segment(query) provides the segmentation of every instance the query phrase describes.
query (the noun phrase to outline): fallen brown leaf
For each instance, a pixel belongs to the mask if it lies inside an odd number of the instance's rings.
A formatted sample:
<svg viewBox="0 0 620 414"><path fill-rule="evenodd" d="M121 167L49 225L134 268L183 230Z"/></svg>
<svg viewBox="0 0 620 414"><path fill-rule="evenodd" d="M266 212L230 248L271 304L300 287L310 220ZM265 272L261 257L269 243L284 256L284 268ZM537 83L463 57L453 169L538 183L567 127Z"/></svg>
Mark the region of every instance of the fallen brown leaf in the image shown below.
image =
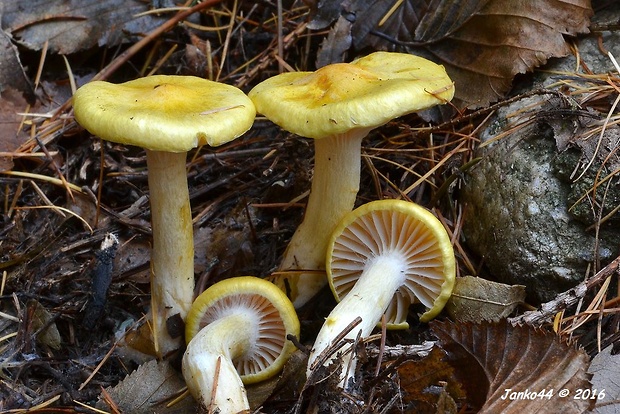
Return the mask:
<svg viewBox="0 0 620 414"><path fill-rule="evenodd" d="M446 310L452 318L461 322L467 322L478 323L484 321L498 321L509 316L519 304L524 302L526 294L524 285L508 285L491 281L476 277L470 276L456 278L454 289L451 296L446 305Z"/></svg>
<svg viewBox="0 0 620 414"><path fill-rule="evenodd" d="M165 404L178 395L183 389L185 384L179 373L173 369L167 361L158 362L154 359L141 365L114 387L105 389L102 400L98 403L98 408L106 408L105 400L111 400L122 412L158 414L166 414L192 412L197 412L197 407L195 402L189 394L179 402L169 407Z"/></svg>
<svg viewBox="0 0 620 414"><path fill-rule="evenodd" d="M27 107L27 103L21 92L11 88L8 88L0 93L0 152L4 152L8 153L15 152L19 147L23 143L28 139L28 135L20 130L21 118L18 113L24 111ZM13 166L12 157L7 155L0 155L0 171L10 170ZM0 87L4 80L0 79ZM0 68L2 68L3 64L0 64Z"/></svg>
<svg viewBox="0 0 620 414"><path fill-rule="evenodd" d="M246 389L250 406L256 409L267 404L276 404L283 401L293 401L301 388L302 389L305 379L305 369L307 365L307 355L298 349L289 359L286 363L281 373L269 379L255 384L247 385Z"/></svg>
<svg viewBox="0 0 620 414"><path fill-rule="evenodd" d="M35 299L30 299L27 304L31 328L34 333L37 333L36 337L36 341L40 344L47 346L55 350L59 350L61 347L61 338L53 316L42 304Z"/></svg>
<svg viewBox="0 0 620 414"><path fill-rule="evenodd" d="M0 61L3 64L0 64L0 93L4 93L6 88L9 86L29 95L29 99L34 96L34 92L23 67L19 57L18 49L13 43L11 36L3 30L0 30ZM6 99L3 96L2 100ZM6 129L3 126L2 130Z"/></svg>
<svg viewBox="0 0 620 414"><path fill-rule="evenodd" d="M342 55L344 40L357 51L366 48L404 51L421 55L445 66L456 87L455 103L460 106L483 107L504 97L511 87L515 74L527 72L543 64L551 57L567 56L570 52L564 36L587 32L592 9L589 0L551 0L531 2L517 2L510 0L407 0L400 2L376 0L355 0L348 2L335 0L318 2L311 27L327 26L336 16L338 20L333 30L338 30L339 36L331 35L323 46L319 60L319 66L332 62L327 61ZM333 2L342 4L340 8L334 8ZM338 48L337 53L332 53L331 48ZM351 34L347 39L347 29Z"/></svg>
<svg viewBox="0 0 620 414"><path fill-rule="evenodd" d="M401 389L403 394L402 399L403 404L412 409L415 408L415 412L420 414L442 412L446 411L438 411L440 404L445 404L445 400L465 400L466 396L455 375L453 367L444 360L445 354L440 348L434 346L428 356L418 360L414 359L406 361L397 368Z"/></svg>
<svg viewBox="0 0 620 414"><path fill-rule="evenodd" d="M133 0L81 0L61 1L34 0L26 2L3 2L2 26L25 46L34 50L41 50L48 41L49 50L63 54L68 54L96 46L113 46L129 40L128 36L146 33L163 22L162 18L152 15L136 17L137 14L149 10L144 2Z"/></svg>
<svg viewBox="0 0 620 414"><path fill-rule="evenodd" d="M595 400L582 398L591 387L587 371L589 359L585 352L560 341L556 335L526 326L513 326L504 321L497 323L469 324L433 321L430 326L447 355L446 360L453 368L467 394L468 403L482 413L522 414L526 412L547 413L581 413L593 407Z"/></svg>

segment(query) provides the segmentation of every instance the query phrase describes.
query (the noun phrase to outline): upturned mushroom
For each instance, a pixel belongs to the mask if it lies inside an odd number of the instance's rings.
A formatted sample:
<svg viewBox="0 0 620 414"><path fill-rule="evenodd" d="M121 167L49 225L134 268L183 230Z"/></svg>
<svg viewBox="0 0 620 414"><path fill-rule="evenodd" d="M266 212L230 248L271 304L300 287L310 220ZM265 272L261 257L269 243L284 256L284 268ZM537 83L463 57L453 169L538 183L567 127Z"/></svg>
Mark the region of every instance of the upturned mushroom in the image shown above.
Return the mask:
<svg viewBox="0 0 620 414"><path fill-rule="evenodd" d="M266 280L250 276L226 279L211 286L196 299L188 315L186 327L186 338L188 345L182 361L182 372L191 393L207 412L233 413L248 412L250 408L244 385L263 381L278 373L296 347L287 339L288 335L299 336L300 325L292 303L280 289Z"/></svg>
<svg viewBox="0 0 620 414"><path fill-rule="evenodd" d="M339 345L334 343L335 339L358 318L362 320L343 339L367 338L384 314L388 328L403 329L408 327L407 319L409 305L420 301L427 309L420 317L420 321L425 322L435 317L442 309L451 295L455 278L455 258L450 238L440 221L429 211L415 203L399 200L379 200L362 205L345 216L337 226L330 239L327 256L327 272L330 286L338 303L328 316L318 334L309 357L307 374L311 374L323 357L322 353L328 348ZM355 365L355 357L349 352L343 359L342 367L351 369L342 375L342 385L347 386Z"/></svg>
<svg viewBox="0 0 620 414"><path fill-rule="evenodd" d="M303 137L314 138L315 157L312 184L303 220L293 236L284 254L274 280L282 289L286 286L296 307L302 306L327 283L324 272L326 248L331 232L344 215L353 209L358 191L360 178L362 139L373 129L397 117L448 102L453 97L454 87L443 67L423 58L408 54L384 52L376 52L349 63L339 63L326 66L314 72L296 72L284 73L265 80L253 88L247 95L254 101L257 111L282 128Z"/></svg>
<svg viewBox="0 0 620 414"><path fill-rule="evenodd" d="M194 288L194 252L192 220L186 172L186 152L200 145L218 146L239 137L252 126L255 116L255 109L251 100L240 90L232 86L195 77L156 75L119 84L97 81L86 84L78 89L73 98L75 120L88 131L104 140L141 147L146 150L153 242L151 260L151 305L153 345L156 355L161 356L181 346L181 336L172 337L166 328L166 321L177 314L184 320L193 300Z"/></svg>

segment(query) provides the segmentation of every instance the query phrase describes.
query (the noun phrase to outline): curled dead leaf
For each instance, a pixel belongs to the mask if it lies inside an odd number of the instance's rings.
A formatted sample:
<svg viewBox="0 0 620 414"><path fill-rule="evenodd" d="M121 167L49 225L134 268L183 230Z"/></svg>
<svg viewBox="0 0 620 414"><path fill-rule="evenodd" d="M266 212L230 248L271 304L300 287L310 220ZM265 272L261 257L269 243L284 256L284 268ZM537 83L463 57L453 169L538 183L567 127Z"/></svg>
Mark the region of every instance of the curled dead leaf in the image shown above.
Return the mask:
<svg viewBox="0 0 620 414"><path fill-rule="evenodd" d="M292 401L302 388L305 381L305 370L308 358L304 352L299 350L292 354L284 366L283 370L280 374L265 381L254 384L247 385L246 389L250 405L253 409L257 409L265 404L268 399L272 403L279 401Z"/></svg>
<svg viewBox="0 0 620 414"><path fill-rule="evenodd" d="M56 350L61 349L61 338L57 327L54 321L54 317L41 303L34 299L28 301L27 306L29 317L29 321L32 331L36 333L36 341L41 344Z"/></svg>
<svg viewBox="0 0 620 414"><path fill-rule="evenodd" d="M26 2L3 2L2 17L3 27L24 46L34 50L40 50L47 44L50 50L62 54L69 54L98 45L111 47L128 40L131 35L138 37L154 28L162 22L162 18L152 15L139 15L148 10L148 4L135 0L79 0L61 1L34 0Z"/></svg>
<svg viewBox="0 0 620 414"><path fill-rule="evenodd" d="M509 316L519 304L523 303L526 295L525 286L521 285L508 285L483 279L478 277L468 276L455 279L455 285L451 296L446 306L447 313L454 319L463 322L471 322L476 323L484 321L498 321Z"/></svg>
<svg viewBox="0 0 620 414"><path fill-rule="evenodd" d="M26 109L28 105L21 92L16 90L11 87L2 90L5 85L12 85L15 81L13 76L9 77L1 68L5 66L10 66L11 62L7 61L0 66L0 124L3 126L0 129L0 153L9 153L16 152L20 146L28 140L28 135L20 129L23 116L17 115ZM0 155L0 171L11 170L13 166L13 161L11 156L5 155ZM7 53L5 48L5 52L0 52L0 60L4 60L3 54ZM3 49L2 45L1 34L0 37L0 50ZM15 71L11 70L9 72L13 73Z"/></svg>
<svg viewBox="0 0 620 414"><path fill-rule="evenodd" d="M340 30L348 22L350 29L350 37L330 35L323 45L318 61L319 66L330 63L327 59L340 56L340 52L330 53L329 48L342 48L345 41L356 50L362 50L366 48L397 51L404 51L423 56L445 66L448 73L455 82L456 92L454 103L463 107L482 107L500 99L510 90L514 76L519 73L525 73L545 63L549 58L569 55L570 50L564 36L587 32L592 11L590 0L557 0L530 2L518 2L510 0L408 0L397 2L373 0L319 1L311 26L322 26L334 17L334 9L340 13L333 30ZM341 8L335 8L332 3L340 3Z"/></svg>
<svg viewBox="0 0 620 414"><path fill-rule="evenodd" d="M453 367L444 360L445 352L435 345L428 355L421 359L412 359L403 363L397 368L401 389L403 394L402 399L403 404L417 413L424 414L429 414L441 412L446 413L457 413L455 400L461 402L465 400L466 396L455 374Z"/></svg>
<svg viewBox="0 0 620 414"><path fill-rule="evenodd" d="M189 395L169 407L167 403L180 395L185 387L185 383L178 372L171 367L168 361L162 361L150 360L140 366L114 387L106 388L96 407L103 409L112 403L122 412L139 414L144 413L170 414L174 413L197 412L197 404Z"/></svg>

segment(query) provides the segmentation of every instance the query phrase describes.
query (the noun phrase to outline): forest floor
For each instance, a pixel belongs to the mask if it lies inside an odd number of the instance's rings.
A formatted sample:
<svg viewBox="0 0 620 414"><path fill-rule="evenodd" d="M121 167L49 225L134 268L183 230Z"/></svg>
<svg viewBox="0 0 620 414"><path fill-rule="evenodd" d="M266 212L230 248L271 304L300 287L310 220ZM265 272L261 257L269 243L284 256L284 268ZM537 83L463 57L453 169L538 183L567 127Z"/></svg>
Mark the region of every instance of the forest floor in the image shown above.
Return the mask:
<svg viewBox="0 0 620 414"><path fill-rule="evenodd" d="M312 70L320 43L328 32L307 30L308 8L301 3L284 10L279 28L275 5L270 2L212 2L212 6L195 7L201 18L180 24L176 9L157 14L156 28L147 35L111 48L94 45L69 55L22 49L21 59L34 95L29 97L16 90L4 89L0 112L20 113L18 141L0 148L0 273L0 412L95 412L126 412L152 409L119 402L124 392L134 397L136 382L114 390L139 364L118 351L120 325L138 322L149 308L150 219L145 153L140 149L101 141L80 128L73 118L70 101L71 91L93 77L118 82L157 72L196 75L235 85L247 92L260 81L292 66L296 70ZM301 221L312 175L313 147L309 140L286 133L260 116L251 130L241 138L217 148L200 148L189 153L187 167L196 242L196 278L200 290L219 280L238 275L266 276L275 270L290 237ZM459 183L475 156L478 132L495 108L491 106L438 120L431 126L418 115L408 115L372 132L364 142L361 185L357 205L376 199L395 198L416 202L432 210L446 228L453 241L458 265L458 276L485 275L482 261L461 244L460 231L464 218L458 199ZM377 356L377 347L394 350L399 346L414 346L438 339L417 317L418 308L411 308L409 330L379 334L369 343L361 375L365 380L358 398L333 391L333 382L304 383L302 350L290 364L283 379L249 392L265 413L303 412L315 406L335 412L402 412L405 405L422 400L411 388L405 398L396 377L406 378L408 370L396 368L406 360L420 357L396 353L382 361ZM600 345L618 344L620 336L615 262L600 270L603 277L586 287L581 302L557 307L541 327L546 333L573 321L573 329L563 331L561 338L585 349L590 358L598 354ZM327 288L298 313L302 327L301 344L309 346L335 301ZM101 243L110 232L121 240L111 273L102 279L92 277L101 258ZM449 392L464 413L482 405L479 399L458 390ZM440 387L418 412L439 412L444 394ZM191 412L193 403L190 397L171 407L160 404L157 412ZM171 382L161 398L165 404L183 394L182 382ZM170 374L158 371L155 382L166 383ZM518 314L538 307L524 304L517 309Z"/></svg>

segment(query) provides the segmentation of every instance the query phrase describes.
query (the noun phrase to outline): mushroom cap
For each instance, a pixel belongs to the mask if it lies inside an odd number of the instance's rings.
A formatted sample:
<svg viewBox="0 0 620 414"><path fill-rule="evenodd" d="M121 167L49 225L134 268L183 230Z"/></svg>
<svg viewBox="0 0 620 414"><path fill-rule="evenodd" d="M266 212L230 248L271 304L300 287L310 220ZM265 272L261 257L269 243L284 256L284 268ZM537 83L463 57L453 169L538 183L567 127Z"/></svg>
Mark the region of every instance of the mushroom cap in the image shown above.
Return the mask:
<svg viewBox="0 0 620 414"><path fill-rule="evenodd" d="M434 318L442 309L452 293L456 272L455 258L450 238L440 221L429 211L414 203L401 200L379 200L362 205L344 217L333 233L328 249L327 260L327 272L330 286L335 297L339 301L350 291L370 260L382 254L398 251L407 261L406 282L397 291L385 312L387 327L393 329L403 329L408 327L406 320L410 303L422 302L428 309L419 319L424 322ZM378 280L376 285L380 288L382 281Z"/></svg>
<svg viewBox="0 0 620 414"><path fill-rule="evenodd" d="M285 130L309 138L322 138L360 128L374 128L384 124L397 117L445 103L453 98L454 86L443 67L423 58L411 54L387 52L376 52L348 63L338 63L325 66L314 72L289 72L274 76L255 86L247 95L254 101L257 111Z"/></svg>
<svg viewBox="0 0 620 414"><path fill-rule="evenodd" d="M239 89L233 86L192 76L154 75L119 84L114 84L102 81L93 81L79 88L73 98L74 115L78 123L91 133L109 141L138 146L152 150L172 152L185 152L200 145L218 146L232 140L246 132L252 126L256 113L252 101Z"/></svg>
<svg viewBox="0 0 620 414"><path fill-rule="evenodd" d="M244 310L254 315L259 325L258 330L258 342L243 357L232 361L244 384L248 384L261 381L271 377L281 370L289 356L294 352L295 347L291 341L287 340L287 335L293 335L299 338L300 326L295 309L285 293L272 283L266 280L251 276L243 276L223 280L213 285L203 292L194 302L187 316L186 323L185 337L187 343L205 326L222 316L238 310Z"/></svg>

